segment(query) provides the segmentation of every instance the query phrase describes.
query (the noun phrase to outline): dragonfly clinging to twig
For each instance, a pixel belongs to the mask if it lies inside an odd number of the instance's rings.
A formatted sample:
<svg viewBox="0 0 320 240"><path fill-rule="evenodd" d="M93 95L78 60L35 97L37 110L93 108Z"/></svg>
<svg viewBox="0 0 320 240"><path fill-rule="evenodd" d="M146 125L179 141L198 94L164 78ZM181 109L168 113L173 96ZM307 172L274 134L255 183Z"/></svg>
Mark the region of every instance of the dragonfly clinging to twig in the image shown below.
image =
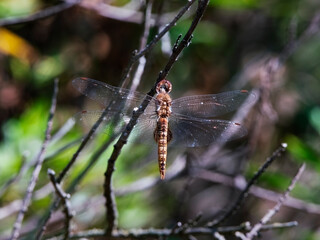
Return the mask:
<svg viewBox="0 0 320 240"><path fill-rule="evenodd" d="M138 139L141 142L150 142L153 137L158 145L158 161L161 180L165 178L167 151L168 144L187 147L195 147L206 146L216 141L228 141L240 138L246 136L246 129L237 123L226 120L211 119L235 110L241 105L250 94L247 90L237 90L216 94L187 96L172 100L169 94L172 89L172 84L167 80L163 80L159 82L156 88L156 96L152 97L142 93L112 86L108 84L87 78L77 78L71 83L83 94L107 107L108 105L108 111L104 118L107 122L117 115L123 120L132 113L133 109L139 107L143 100L147 98L149 103L145 111L141 114L133 131L144 136ZM92 115L99 116L103 112L90 112L84 111L79 114L82 119Z"/></svg>

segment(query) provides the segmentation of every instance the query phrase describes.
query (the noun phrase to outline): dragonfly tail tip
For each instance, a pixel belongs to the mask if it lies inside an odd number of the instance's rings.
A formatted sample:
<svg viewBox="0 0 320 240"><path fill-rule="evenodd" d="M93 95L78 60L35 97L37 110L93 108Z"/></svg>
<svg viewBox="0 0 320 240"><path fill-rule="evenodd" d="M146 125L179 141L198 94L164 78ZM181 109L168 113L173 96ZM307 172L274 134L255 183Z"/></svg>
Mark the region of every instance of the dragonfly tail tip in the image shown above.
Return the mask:
<svg viewBox="0 0 320 240"><path fill-rule="evenodd" d="M163 180L165 179L165 173L164 172L160 172L160 179Z"/></svg>

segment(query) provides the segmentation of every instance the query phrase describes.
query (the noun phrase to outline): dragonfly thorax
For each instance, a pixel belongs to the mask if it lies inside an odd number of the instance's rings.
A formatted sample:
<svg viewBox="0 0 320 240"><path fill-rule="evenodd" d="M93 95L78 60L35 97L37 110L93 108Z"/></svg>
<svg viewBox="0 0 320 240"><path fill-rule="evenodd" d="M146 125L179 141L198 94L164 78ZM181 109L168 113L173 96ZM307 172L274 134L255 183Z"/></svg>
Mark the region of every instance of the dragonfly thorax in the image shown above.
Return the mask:
<svg viewBox="0 0 320 240"><path fill-rule="evenodd" d="M157 113L158 117L163 118L168 118L171 114L171 105L172 101L170 95L166 93L159 93L156 97L158 104L159 104L157 108Z"/></svg>

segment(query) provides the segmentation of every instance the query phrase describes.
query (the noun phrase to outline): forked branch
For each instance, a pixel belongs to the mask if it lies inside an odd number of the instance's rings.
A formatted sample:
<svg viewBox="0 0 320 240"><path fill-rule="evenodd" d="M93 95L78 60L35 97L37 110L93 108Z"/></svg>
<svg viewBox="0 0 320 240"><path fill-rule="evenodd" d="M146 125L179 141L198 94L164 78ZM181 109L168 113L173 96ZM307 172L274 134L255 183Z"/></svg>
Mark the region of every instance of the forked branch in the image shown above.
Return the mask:
<svg viewBox="0 0 320 240"><path fill-rule="evenodd" d="M138 110L133 112L132 116L128 124L117 142L114 146L114 149L108 161L108 165L105 174L104 191L104 195L106 199L106 206L107 214L106 212L108 226L106 232L107 236L111 236L114 229L117 225L117 209L116 205L115 198L112 186L112 175L114 171L115 167L115 163L120 154L122 149L128 138L139 117L147 106L150 101L146 97L138 109ZM168 62L164 68L160 73L156 81L154 86L148 93L149 96L153 96L155 93L156 85L163 79L167 76L173 65L184 48L188 46L192 37L192 34L199 22L203 15L208 4L208 0L199 0L198 5L197 11L192 23L187 32L181 41L173 50Z"/></svg>
<svg viewBox="0 0 320 240"><path fill-rule="evenodd" d="M233 215L239 208L243 202L246 197L248 196L250 188L254 185L259 178L265 171L270 165L274 160L281 156L282 153L286 150L287 144L283 143L275 152L273 152L272 156L267 159L264 163L254 175L247 184L245 188L241 193L236 201L230 209L223 215L219 218L212 221L207 224L207 226L216 226L224 221L229 217Z"/></svg>
<svg viewBox="0 0 320 240"><path fill-rule="evenodd" d="M15 221L10 240L14 240L19 238L21 226L26 212L27 211L31 201L32 194L36 185L42 166L43 162L45 158L45 153L48 145L51 138L51 132L53 123L53 119L56 107L58 90L58 80L57 78L54 82L54 91L52 99L51 108L50 108L47 126L45 133L45 137L40 151L37 157L35 168L34 168L31 179L28 185L26 193L20 210L17 217L16 221Z"/></svg>

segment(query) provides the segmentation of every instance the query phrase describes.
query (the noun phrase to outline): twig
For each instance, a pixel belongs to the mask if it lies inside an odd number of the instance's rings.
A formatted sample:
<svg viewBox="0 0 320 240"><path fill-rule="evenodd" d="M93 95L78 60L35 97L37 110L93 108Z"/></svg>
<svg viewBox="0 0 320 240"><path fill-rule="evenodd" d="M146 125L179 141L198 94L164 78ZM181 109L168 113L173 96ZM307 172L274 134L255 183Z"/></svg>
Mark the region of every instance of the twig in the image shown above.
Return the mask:
<svg viewBox="0 0 320 240"><path fill-rule="evenodd" d="M182 40L179 44L179 45L174 47L172 55L170 57L168 62L163 71L161 71L157 80L157 83L166 77L171 69L175 61L177 61L178 57L183 49L189 45L191 43L192 35L196 27L201 19L208 4L209 0L199 0L195 18L193 19L192 23L187 32Z"/></svg>
<svg viewBox="0 0 320 240"><path fill-rule="evenodd" d="M58 155L66 150L70 149L72 147L80 142L81 142L82 138L77 138L79 139L76 139L66 144L60 148L55 151L56 152L51 153L46 156L44 161L46 162L51 160Z"/></svg>
<svg viewBox="0 0 320 240"><path fill-rule="evenodd" d="M19 212L13 228L12 233L10 239L13 240L17 239L19 236L22 223L25 214L29 206L31 200L32 194L36 184L39 174L41 170L43 161L45 157L45 155L46 149L51 137L51 131L53 123L53 118L56 107L57 98L58 90L58 79L55 79L54 84L54 91L52 99L52 102L50 110L47 124L47 128L45 134L45 138L40 151L37 158L37 163L32 174L32 177L29 183L25 197L24 197L22 206Z"/></svg>
<svg viewBox="0 0 320 240"><path fill-rule="evenodd" d="M147 5L145 10L144 19L144 31L142 37L140 41L140 45L139 49L140 51L144 48L146 47L149 34L151 25L150 19L151 21L151 17L153 2L153 0L151 0L147 2ZM134 76L133 78L132 85L130 89L132 91L136 91L137 88L140 82L142 74L143 74L146 62L146 58L147 57L143 56L139 58L139 63Z"/></svg>
<svg viewBox="0 0 320 240"><path fill-rule="evenodd" d="M317 33L320 29L320 12L318 11L313 17L308 27L307 28L298 39L293 39L290 41L289 42L283 51L280 56L280 61L283 62L287 60L296 50L301 44L302 43Z"/></svg>
<svg viewBox="0 0 320 240"><path fill-rule="evenodd" d="M207 223L207 226L215 226L221 223L231 216L237 211L244 200L248 195L250 188L255 184L259 177L263 174L266 169L276 158L280 157L282 153L286 150L287 144L283 144L274 152L273 152L272 156L268 158L265 162L254 175L247 184L244 190L243 190L234 204L225 214L220 217L219 218Z"/></svg>
<svg viewBox="0 0 320 240"><path fill-rule="evenodd" d="M28 168L28 165L26 160L26 156L22 156L21 165L19 170L17 174L11 178L1 187L0 192L0 198L7 190L12 184L19 180L24 173Z"/></svg>
<svg viewBox="0 0 320 240"><path fill-rule="evenodd" d="M56 181L55 174L55 173L52 169L48 169L47 173L48 173L50 179L53 185L57 195L60 199L64 207L65 219L65 233L64 238L65 240L69 239L69 238L71 231L71 226L70 222L73 217L73 214L71 209L71 205L69 200L70 198L70 194L65 193L62 188L60 184Z"/></svg>
<svg viewBox="0 0 320 240"><path fill-rule="evenodd" d="M128 65L123 74L121 80L122 83L126 82L125 81L129 76L132 69L134 63L141 57L148 53L159 40L173 27L176 23L188 10L195 1L196 0L191 0L187 2L187 3L178 13L171 22L164 27L161 32L154 37L145 48L140 51L141 52L134 51L130 60L129 61Z"/></svg>
<svg viewBox="0 0 320 240"><path fill-rule="evenodd" d="M153 229L155 228L149 229L142 229L120 230L114 230L112 236L113 239L121 239L126 238L130 239L135 238L135 239L154 238L173 236L186 236L190 235L201 236L212 236L215 232L224 233L231 233L243 230L247 231L251 229L249 226L249 228L245 225L240 225L238 226L231 226L214 228L206 227L202 227L190 228L183 232L177 232L179 231L172 232L172 229ZM103 237L106 236L106 232L103 230L96 229L83 232L79 232L70 236L70 239L93 238ZM276 223L262 226L261 230L265 231L270 230L276 229L289 228L297 226L297 222L293 221L294 222Z"/></svg>
<svg viewBox="0 0 320 240"><path fill-rule="evenodd" d="M30 163L26 161L26 156L23 156L21 166L16 176L15 176L11 178L4 184L0 190L0 198L7 189L9 187L15 182L21 179L21 177L26 171L28 169L31 167L35 167L37 163L37 158L33 159ZM71 147L80 140L78 139L67 144L59 149L53 153L45 157L44 162L45 162L51 158L52 158L65 150ZM70 130L69 127L70 123L68 120L68 123L64 126L68 125L68 129L64 128L63 126L63 131L59 130L55 135L51 137L50 141L50 145L52 145L57 139L54 140L55 136L60 139L62 136Z"/></svg>
<svg viewBox="0 0 320 240"><path fill-rule="evenodd" d="M116 144L114 145L114 149L108 161L108 165L105 174L104 191L104 195L106 199L106 206L107 214L106 212L108 226L107 229L107 235L110 236L113 230L117 225L117 210L116 206L114 193L112 187L112 177L115 167L115 163L117 159L120 154L122 148L127 141L128 138L139 117L147 106L149 102L148 98L145 98L138 110L133 112L132 117L129 122ZM148 93L149 96L153 96L155 93L155 89L158 82L166 77L180 53L190 42L192 34L204 13L209 0L199 0L197 12L195 17L188 31L185 35L183 39L179 44L173 51L170 57L168 62L163 71L161 71L158 77L154 86Z"/></svg>
<svg viewBox="0 0 320 240"><path fill-rule="evenodd" d="M107 112L108 107L106 107L104 111L98 120L90 130L86 137L83 140L81 144L76 152L70 161L60 174L58 178L57 177L57 182L60 183L73 164L74 164L78 156L92 136L100 124L103 120L104 116L106 115L108 111ZM59 202L54 202L51 206L49 211L46 215L42 221L41 227L37 234L37 239L39 239L42 235L45 229L45 226L49 220L54 210L58 208L59 204ZM146 48L150 50L151 48L147 46L144 50L146 53ZM175 20L177 21L179 18L176 17ZM181 15L182 11L178 13ZM175 22L173 22L172 25L173 26Z"/></svg>
<svg viewBox="0 0 320 240"><path fill-rule="evenodd" d="M124 7L120 7L108 4L102 1L92 1L88 0L86 1L82 1L79 5L85 9L89 9L94 11L101 16L120 21L133 23L140 24L142 23L143 14L139 11L137 7L134 9L129 9Z"/></svg>
<svg viewBox="0 0 320 240"><path fill-rule="evenodd" d="M53 135L51 140L50 143L52 145L59 141L61 139L74 127L75 123L74 119L73 118L69 118L59 130Z"/></svg>
<svg viewBox="0 0 320 240"><path fill-rule="evenodd" d="M220 240L225 240L225 237L218 232L215 232L213 236L217 239Z"/></svg>
<svg viewBox="0 0 320 240"><path fill-rule="evenodd" d="M0 26L7 26L14 25L31 22L34 21L49 17L58 13L66 10L70 8L79 3L80 0L76 0L72 1L66 1L61 4L44 9L38 12L28 16L18 17L12 17L0 20Z"/></svg>
<svg viewBox="0 0 320 240"><path fill-rule="evenodd" d="M245 234L244 234L241 232L237 232L236 231L235 236L241 239L242 240L246 240L246 238Z"/></svg>
<svg viewBox="0 0 320 240"><path fill-rule="evenodd" d="M108 112L108 107L105 108L105 109L98 120L90 130L86 137L84 139L76 153L73 156L73 157L68 164L63 170L58 177L57 180L59 183L61 182L63 177L64 177L76 160L79 154L85 146L89 140L103 120L103 119ZM132 64L141 56L142 56L149 51L150 51L152 46L156 43L155 39L156 39L162 36L164 33L170 29L169 27L166 31L162 31L162 33L158 35L141 51L136 55L134 59L132 57ZM183 8L178 14L179 18L175 17L175 18L168 26L172 27L175 23L183 14L188 8ZM155 94L155 87L147 94L151 96ZM143 109L147 106L148 102L147 103L146 98L144 102L145 106L145 107L141 109L139 116L143 111L142 109ZM187 6L190 7L189 4L194 2L195 0L188 2ZM131 72L131 70L132 66L133 65L129 66ZM128 72L123 75L127 76ZM128 135L125 140L126 141Z"/></svg>
<svg viewBox="0 0 320 240"><path fill-rule="evenodd" d="M71 182L69 186L66 188L68 193L73 193L76 187L86 175L89 171L94 165L97 161L101 155L110 145L113 142L117 135L115 134L109 138L93 155L89 162L88 163L75 179ZM38 229L39 229L36 235L36 239L40 239L42 235L45 230L46 226L54 211L58 208L60 204L60 199L56 199L51 205L48 211L44 216L39 222L38 225Z"/></svg>
<svg viewBox="0 0 320 240"><path fill-rule="evenodd" d="M92 127L86 136L81 143L79 147L75 153L74 154L72 158L66 166L59 175L57 179L57 182L60 183L77 159L79 155L98 128L103 121L104 117L105 117L109 110L108 111L109 106L107 106L104 110L99 118ZM112 104L111 102L110 104Z"/></svg>
<svg viewBox="0 0 320 240"><path fill-rule="evenodd" d="M285 192L280 198L278 201L278 203L270 210L268 212L251 230L251 231L246 234L246 240L250 240L254 238L258 233L261 229L263 225L270 221L270 220L280 209L284 202L287 198L289 194L293 189L295 185L300 178L305 168L305 164L302 164L302 165L299 169L297 174L296 175L292 180L289 186Z"/></svg>
<svg viewBox="0 0 320 240"><path fill-rule="evenodd" d="M246 181L238 176L232 177L219 173L203 169L198 169L193 171L192 176L198 178L216 183L222 184L226 186L235 188L242 191L245 187L247 185ZM289 196L287 200L284 204L286 206L292 208L312 214L316 214L320 215L320 206L318 205L302 201L302 200L295 198ZM253 185L250 189L249 193L256 197L258 197L273 202L277 202L281 194L264 188Z"/></svg>

